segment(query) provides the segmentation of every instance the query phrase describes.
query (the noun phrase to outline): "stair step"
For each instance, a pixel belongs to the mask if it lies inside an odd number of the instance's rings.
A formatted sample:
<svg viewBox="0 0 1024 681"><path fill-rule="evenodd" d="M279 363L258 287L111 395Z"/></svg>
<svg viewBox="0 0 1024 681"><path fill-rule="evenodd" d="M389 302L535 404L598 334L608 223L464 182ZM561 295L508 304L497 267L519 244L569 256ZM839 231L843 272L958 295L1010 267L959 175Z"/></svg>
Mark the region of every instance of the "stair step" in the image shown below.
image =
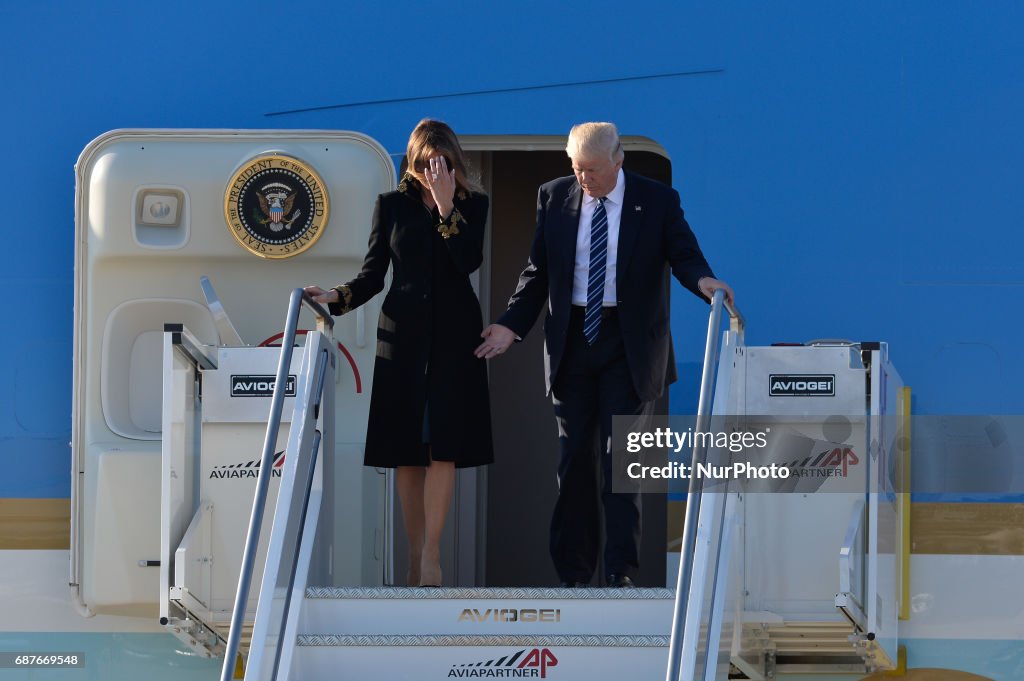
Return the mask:
<svg viewBox="0 0 1024 681"><path fill-rule="evenodd" d="M300 633L311 634L357 635L364 634L413 635L440 633L462 636L627 635L667 635L670 629L675 593L668 589L645 588L625 589L597 588L568 589L556 588L353 588L307 588L300 626ZM609 601L615 603L614 610L608 610Z"/></svg>
<svg viewBox="0 0 1024 681"><path fill-rule="evenodd" d="M613 589L609 588L418 588L396 587L309 587L305 593L293 661L296 678L331 678L340 681L416 681L461 678L555 678L565 681L589 679L662 678L665 674L675 590L660 588ZM778 614L762 613L769 621L745 622L742 631L745 654L751 659L768 652L790 671L864 671L858 662L856 646L848 640L852 627L842 620L827 621L801 618L785 623Z"/></svg>
<svg viewBox="0 0 1024 681"><path fill-rule="evenodd" d="M295 655L294 678L328 678L339 681L425 681L435 679L520 678L556 678L562 681L637 678L662 678L666 672L668 636L609 636L587 635L559 636L510 636L450 635L402 636L371 635L347 636L303 635L299 637Z"/></svg>
<svg viewBox="0 0 1024 681"><path fill-rule="evenodd" d="M247 655L251 644L253 629L253 623L244 623L241 631L239 642L239 653L243 655ZM219 624L212 627L216 632L220 639L227 642L230 632L230 624Z"/></svg>
<svg viewBox="0 0 1024 681"><path fill-rule="evenodd" d="M618 647L623 648L668 647L670 637L658 635L547 635L540 636L520 635L463 635L459 634L391 635L344 635L302 634L297 637L297 645L307 647L418 646L476 647L511 646L560 647Z"/></svg>
<svg viewBox="0 0 1024 681"><path fill-rule="evenodd" d="M675 590L666 588L556 588L534 587L320 587L306 587L306 599L386 600L413 601L447 599L530 599L534 600L549 599L587 600L674 600Z"/></svg>

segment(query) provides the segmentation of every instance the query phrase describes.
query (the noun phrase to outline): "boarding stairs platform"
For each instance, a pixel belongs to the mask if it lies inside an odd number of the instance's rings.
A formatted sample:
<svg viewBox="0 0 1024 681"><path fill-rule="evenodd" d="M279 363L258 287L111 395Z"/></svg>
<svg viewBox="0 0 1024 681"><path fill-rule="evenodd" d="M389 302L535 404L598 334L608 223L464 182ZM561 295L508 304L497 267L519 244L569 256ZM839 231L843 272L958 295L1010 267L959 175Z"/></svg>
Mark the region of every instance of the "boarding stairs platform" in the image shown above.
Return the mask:
<svg viewBox="0 0 1024 681"><path fill-rule="evenodd" d="M332 514L323 511L325 468L332 459L334 409L331 404L337 353L327 313L297 288L292 295L277 367L262 458L251 466L258 471L242 559L231 561L239 577L229 599L221 576L213 588L205 551L217 552L215 525L200 507L176 549L167 627L204 655L224 655L222 678L269 679L368 679L421 681L434 678L681 679L685 681L766 680L790 674L862 674L896 667L902 500L892 476L899 466L898 431L886 415L903 407L902 386L883 345L828 342L773 348L748 348L743 343L743 318L718 295L713 303L696 431L776 432L759 461L811 472L786 481L705 484L690 478L680 558L670 566L678 575L674 588L419 588L333 585L324 544ZM185 329L167 337L167 362L179 357L178 371L198 371L203 348L190 347ZM691 466L736 464L739 456L727 447L697 444L692 450ZM298 314L304 304L317 314L317 330L307 334L304 347L295 347ZM724 309L729 309L730 328L719 334Z"/></svg>
<svg viewBox="0 0 1024 681"><path fill-rule="evenodd" d="M379 679L486 678L654 678L663 675L668 647L667 632L674 600L672 590L653 588L620 589L600 588L378 588L309 588L305 593L292 662L295 678Z"/></svg>

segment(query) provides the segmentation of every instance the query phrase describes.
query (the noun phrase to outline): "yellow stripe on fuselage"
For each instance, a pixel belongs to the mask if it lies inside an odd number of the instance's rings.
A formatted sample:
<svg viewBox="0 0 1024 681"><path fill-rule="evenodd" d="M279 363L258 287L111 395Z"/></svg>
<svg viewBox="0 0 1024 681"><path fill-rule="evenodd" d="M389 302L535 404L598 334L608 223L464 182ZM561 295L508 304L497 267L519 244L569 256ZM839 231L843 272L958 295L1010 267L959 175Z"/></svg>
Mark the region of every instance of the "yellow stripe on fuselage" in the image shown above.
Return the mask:
<svg viewBox="0 0 1024 681"><path fill-rule="evenodd" d="M911 554L966 555L1024 555L1024 503L973 503L915 502L911 505ZM22 499L0 498L0 550L23 549L68 549L70 530L70 500L66 498ZM681 523L669 521L669 532L671 549L678 552ZM686 502L669 502L670 518L683 518ZM679 533L673 538L673 528Z"/></svg>
<svg viewBox="0 0 1024 681"><path fill-rule="evenodd" d="M915 554L974 555L1024 555L1024 503L934 503L916 502L911 504L911 552Z"/></svg>
<svg viewBox="0 0 1024 681"><path fill-rule="evenodd" d="M0 550L23 549L68 549L70 540L70 498L1 498L0 503Z"/></svg>
<svg viewBox="0 0 1024 681"><path fill-rule="evenodd" d="M1024 556L1024 503L979 503L913 502L911 506L910 553L915 554ZM685 513L685 501L669 501L668 546L670 551L679 552L683 518Z"/></svg>

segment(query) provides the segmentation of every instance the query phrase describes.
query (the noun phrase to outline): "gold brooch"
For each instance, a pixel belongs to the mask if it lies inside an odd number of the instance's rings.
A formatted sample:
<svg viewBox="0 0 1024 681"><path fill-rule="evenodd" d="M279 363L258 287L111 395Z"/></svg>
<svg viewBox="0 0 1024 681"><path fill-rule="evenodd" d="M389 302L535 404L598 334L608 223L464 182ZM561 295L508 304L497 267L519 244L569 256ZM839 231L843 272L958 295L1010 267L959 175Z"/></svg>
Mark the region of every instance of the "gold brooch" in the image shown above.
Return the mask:
<svg viewBox="0 0 1024 681"><path fill-rule="evenodd" d="M457 208L453 208L452 213L438 225L437 229L441 236L446 240L452 236L460 233L458 226L459 221L465 223L466 221Z"/></svg>

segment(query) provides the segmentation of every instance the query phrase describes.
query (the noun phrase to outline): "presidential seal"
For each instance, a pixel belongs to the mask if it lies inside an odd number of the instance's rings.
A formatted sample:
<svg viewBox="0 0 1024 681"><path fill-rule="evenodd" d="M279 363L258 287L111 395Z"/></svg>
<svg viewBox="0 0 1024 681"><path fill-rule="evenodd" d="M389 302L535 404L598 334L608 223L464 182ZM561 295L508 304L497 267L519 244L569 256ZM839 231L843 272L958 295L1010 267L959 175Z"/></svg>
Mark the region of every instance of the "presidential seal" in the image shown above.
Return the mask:
<svg viewBox="0 0 1024 681"><path fill-rule="evenodd" d="M326 187L322 179L311 166L297 159L279 154L267 154L250 159L232 177L225 192L224 211L229 231L242 247L259 257L275 259L292 257L310 248L322 235L329 217L329 201Z"/></svg>

